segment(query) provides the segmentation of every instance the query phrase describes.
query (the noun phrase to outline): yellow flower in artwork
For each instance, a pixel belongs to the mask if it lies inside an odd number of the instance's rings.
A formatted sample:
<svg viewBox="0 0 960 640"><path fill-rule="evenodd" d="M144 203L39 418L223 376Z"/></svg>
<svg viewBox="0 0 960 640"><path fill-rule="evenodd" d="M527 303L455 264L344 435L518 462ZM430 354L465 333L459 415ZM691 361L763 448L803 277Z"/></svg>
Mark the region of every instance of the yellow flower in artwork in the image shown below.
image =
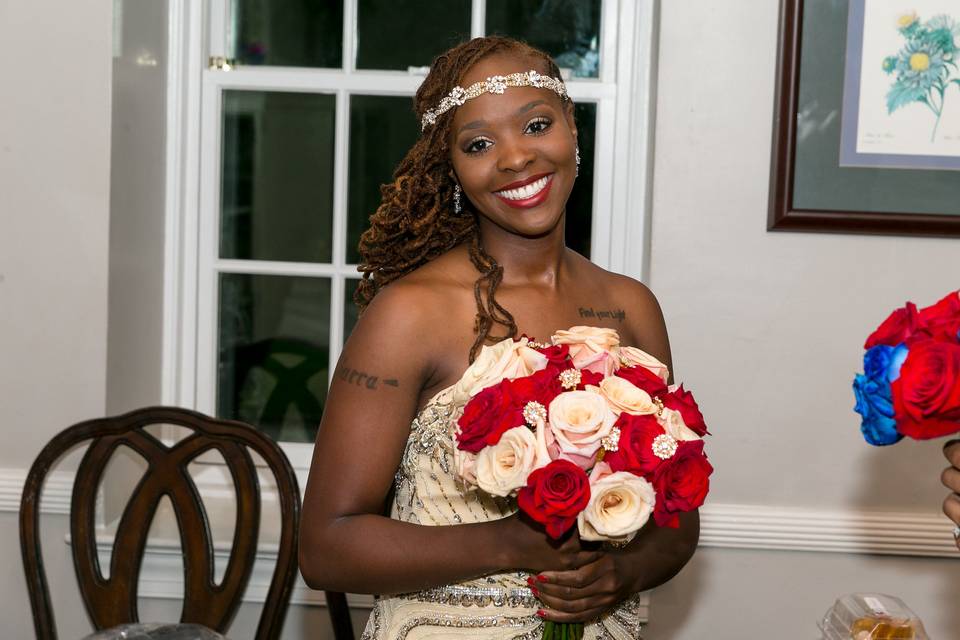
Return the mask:
<svg viewBox="0 0 960 640"><path fill-rule="evenodd" d="M909 62L910 66L913 71L920 72L926 71L930 66L930 58L928 54L923 52L917 52L910 56Z"/></svg>
<svg viewBox="0 0 960 640"><path fill-rule="evenodd" d="M897 18L896 23L898 29L905 29L918 21L918 15L916 11L901 13Z"/></svg>

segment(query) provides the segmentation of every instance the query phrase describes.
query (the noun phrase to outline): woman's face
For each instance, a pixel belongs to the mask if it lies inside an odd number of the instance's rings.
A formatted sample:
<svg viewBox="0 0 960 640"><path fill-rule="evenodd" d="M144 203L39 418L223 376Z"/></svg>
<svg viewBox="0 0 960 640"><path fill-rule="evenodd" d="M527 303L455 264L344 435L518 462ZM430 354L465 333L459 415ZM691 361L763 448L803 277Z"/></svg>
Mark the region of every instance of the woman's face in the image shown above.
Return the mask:
<svg viewBox="0 0 960 640"><path fill-rule="evenodd" d="M509 232L529 237L541 236L553 231L562 219L566 202L573 186L576 170L575 156L576 134L571 101L563 102L557 94L548 89L529 87L509 87L501 94L484 94L456 108L451 125L451 158L455 176L466 196L483 217ZM542 73L546 72L539 61L514 54L493 54L476 63L461 80L460 85L465 87L494 75L504 75L536 69Z"/></svg>

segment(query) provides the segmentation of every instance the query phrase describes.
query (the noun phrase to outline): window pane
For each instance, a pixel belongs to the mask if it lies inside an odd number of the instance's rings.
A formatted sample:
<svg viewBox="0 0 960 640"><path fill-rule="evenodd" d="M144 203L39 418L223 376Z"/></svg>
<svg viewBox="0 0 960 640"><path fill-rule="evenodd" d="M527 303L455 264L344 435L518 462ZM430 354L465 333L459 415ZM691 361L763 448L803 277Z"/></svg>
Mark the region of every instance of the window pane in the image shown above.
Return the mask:
<svg viewBox="0 0 960 640"><path fill-rule="evenodd" d="M590 251L593 199L595 139L597 105L593 103L576 103L575 108L575 115L578 134L578 143L581 159L579 174L567 203L566 212L565 238L567 246L589 258Z"/></svg>
<svg viewBox="0 0 960 640"><path fill-rule="evenodd" d="M253 424L277 440L307 442L314 440L325 402L328 384L330 295L331 283L329 278L320 278L233 274L222 274L220 280L218 356L217 415L224 418L236 419Z"/></svg>
<svg viewBox="0 0 960 640"><path fill-rule="evenodd" d="M220 257L242 259L319 262L331 262L335 119L335 97L331 95L245 91L226 91L224 95Z"/></svg>
<svg viewBox="0 0 960 640"><path fill-rule="evenodd" d="M236 47L232 55L240 64L311 67L342 67L343 0L234 0L234 25L236 36Z"/></svg>
<svg viewBox="0 0 960 640"><path fill-rule="evenodd" d="M358 263L360 259L358 248L360 235L369 225L369 218L376 210L380 203L380 185L391 181L393 171L417 138L419 132L410 97L355 95L350 97L350 133L347 242L347 263Z"/></svg>
<svg viewBox="0 0 960 640"><path fill-rule="evenodd" d="M569 68L574 77L597 77L599 68L599 49L601 0L486 0L486 32L491 35L496 34L509 36L524 40L550 54L561 68Z"/></svg>
<svg viewBox="0 0 960 640"><path fill-rule="evenodd" d="M344 307L343 330L344 344L351 333L357 322L359 315L359 311L353 300L353 295L360 281L359 279L351 278L345 279L345 294Z"/></svg>
<svg viewBox="0 0 960 640"><path fill-rule="evenodd" d="M408 66L429 66L434 57L458 43L470 38L471 0L358 0L357 69L407 70Z"/></svg>

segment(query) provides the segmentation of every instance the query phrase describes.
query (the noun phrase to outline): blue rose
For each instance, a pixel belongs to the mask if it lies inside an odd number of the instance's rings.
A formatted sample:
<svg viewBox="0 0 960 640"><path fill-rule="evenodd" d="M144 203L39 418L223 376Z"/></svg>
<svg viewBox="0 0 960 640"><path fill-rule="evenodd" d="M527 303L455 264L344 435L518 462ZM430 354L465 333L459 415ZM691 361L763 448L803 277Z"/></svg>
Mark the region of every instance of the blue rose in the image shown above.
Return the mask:
<svg viewBox="0 0 960 640"><path fill-rule="evenodd" d="M864 375L856 375L853 385L856 402L854 410L862 416L861 431L865 439L871 444L879 446L893 444L899 441L903 436L897 432L889 383L881 381L872 380Z"/></svg>
<svg viewBox="0 0 960 640"><path fill-rule="evenodd" d="M873 445L887 445L896 443L903 437L896 429L890 384L899 377L900 369L907 356L908 348L902 344L895 347L878 345L868 350L864 356L864 374L856 376L853 385L856 402L854 410L862 416L861 430L866 440Z"/></svg>

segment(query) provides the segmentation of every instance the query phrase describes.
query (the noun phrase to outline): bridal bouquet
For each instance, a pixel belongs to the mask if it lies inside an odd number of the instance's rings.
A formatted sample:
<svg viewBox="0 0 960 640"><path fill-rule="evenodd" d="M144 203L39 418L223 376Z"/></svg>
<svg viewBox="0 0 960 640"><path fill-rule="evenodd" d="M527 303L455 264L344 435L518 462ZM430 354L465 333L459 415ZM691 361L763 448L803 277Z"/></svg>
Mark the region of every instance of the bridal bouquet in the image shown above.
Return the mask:
<svg viewBox="0 0 960 640"><path fill-rule="evenodd" d="M524 337L485 348L470 372L453 391L466 403L456 431L454 458L459 478L470 488L503 497L515 497L520 510L544 526L548 535L557 539L577 525L581 539L627 544L652 516L658 526L679 527L678 514L698 508L707 495L712 468L704 452L702 437L708 432L695 398L681 386L668 386L667 366L638 348L620 346L616 330L579 326L553 335L551 344L539 344Z"/></svg>
<svg viewBox="0 0 960 640"><path fill-rule="evenodd" d="M875 445L894 444L905 436L917 439L929 439L960 431L960 291L949 294L936 304L919 310L912 301L893 312L865 342L864 373L856 376L853 385L856 401L855 411L862 416L861 431L868 442Z"/></svg>

